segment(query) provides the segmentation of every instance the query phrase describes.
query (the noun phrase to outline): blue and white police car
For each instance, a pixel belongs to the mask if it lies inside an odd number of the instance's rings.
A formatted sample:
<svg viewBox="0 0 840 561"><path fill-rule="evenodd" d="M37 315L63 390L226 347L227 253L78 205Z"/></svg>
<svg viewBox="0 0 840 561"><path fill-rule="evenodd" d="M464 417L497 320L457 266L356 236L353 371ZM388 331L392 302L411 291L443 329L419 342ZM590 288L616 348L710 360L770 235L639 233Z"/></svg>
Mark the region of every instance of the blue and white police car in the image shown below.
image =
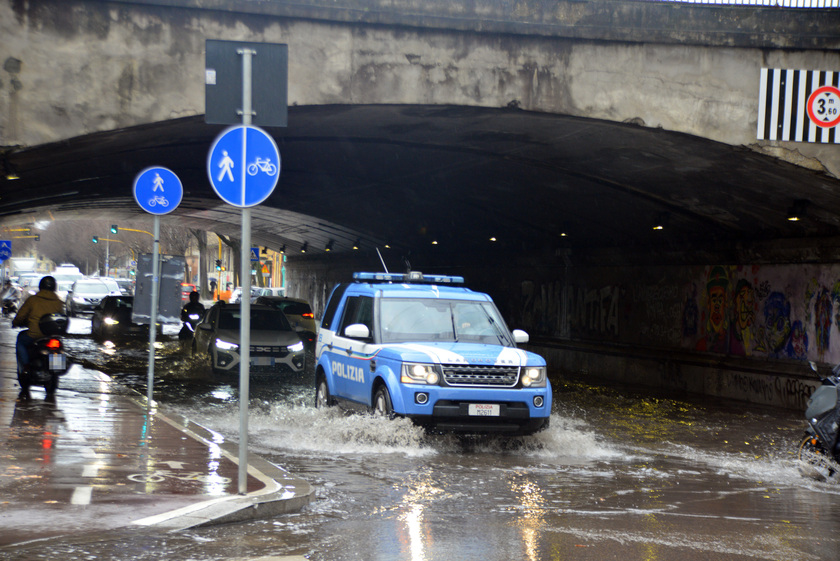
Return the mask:
<svg viewBox="0 0 840 561"><path fill-rule="evenodd" d="M339 405L349 409L365 410L390 417L403 416L435 432L529 434L548 428L552 402L552 389L547 377L545 360L539 355L517 348L517 343L527 343L528 334L519 330L510 332L490 297L461 286L464 278L411 272L407 274L377 273L354 273L354 282L338 284L331 295L321 322L316 349L316 406Z"/></svg>

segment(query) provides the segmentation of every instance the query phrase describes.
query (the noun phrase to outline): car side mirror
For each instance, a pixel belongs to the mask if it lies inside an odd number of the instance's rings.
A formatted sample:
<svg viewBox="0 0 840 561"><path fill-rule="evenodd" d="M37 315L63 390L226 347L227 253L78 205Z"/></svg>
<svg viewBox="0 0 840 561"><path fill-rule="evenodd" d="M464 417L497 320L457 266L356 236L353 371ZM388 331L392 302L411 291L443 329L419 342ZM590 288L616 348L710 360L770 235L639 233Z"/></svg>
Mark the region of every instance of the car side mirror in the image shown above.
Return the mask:
<svg viewBox="0 0 840 561"><path fill-rule="evenodd" d="M514 339L515 343L520 344L524 344L529 342L529 334L522 330L516 329L512 332Z"/></svg>
<svg viewBox="0 0 840 561"><path fill-rule="evenodd" d="M353 324L346 327L344 331L344 335L349 338L358 339L370 339L370 330L366 325L362 324Z"/></svg>

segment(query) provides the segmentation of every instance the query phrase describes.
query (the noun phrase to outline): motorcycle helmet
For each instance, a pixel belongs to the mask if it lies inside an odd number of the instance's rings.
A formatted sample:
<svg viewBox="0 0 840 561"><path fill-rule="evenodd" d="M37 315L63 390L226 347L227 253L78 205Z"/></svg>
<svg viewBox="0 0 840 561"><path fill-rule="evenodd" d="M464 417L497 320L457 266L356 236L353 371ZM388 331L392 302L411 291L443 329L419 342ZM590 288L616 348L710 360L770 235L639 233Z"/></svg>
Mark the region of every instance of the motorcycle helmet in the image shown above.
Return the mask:
<svg viewBox="0 0 840 561"><path fill-rule="evenodd" d="M45 276L40 280L39 285L39 290L46 290L55 291L57 287L56 279L51 276Z"/></svg>

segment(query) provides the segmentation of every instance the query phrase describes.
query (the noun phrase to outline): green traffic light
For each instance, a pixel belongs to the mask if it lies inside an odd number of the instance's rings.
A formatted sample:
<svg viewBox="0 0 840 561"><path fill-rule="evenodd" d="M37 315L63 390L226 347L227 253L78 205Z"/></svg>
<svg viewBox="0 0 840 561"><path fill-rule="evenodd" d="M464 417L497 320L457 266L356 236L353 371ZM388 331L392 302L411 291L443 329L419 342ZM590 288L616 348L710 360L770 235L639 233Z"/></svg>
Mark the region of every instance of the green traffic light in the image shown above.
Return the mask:
<svg viewBox="0 0 840 561"><path fill-rule="evenodd" d="M92 242L94 243L98 243L99 240L97 236L93 236L92 238Z"/></svg>
<svg viewBox="0 0 840 561"><path fill-rule="evenodd" d="M118 225L112 225L110 229L110 232L113 234L117 234L118 232Z"/></svg>

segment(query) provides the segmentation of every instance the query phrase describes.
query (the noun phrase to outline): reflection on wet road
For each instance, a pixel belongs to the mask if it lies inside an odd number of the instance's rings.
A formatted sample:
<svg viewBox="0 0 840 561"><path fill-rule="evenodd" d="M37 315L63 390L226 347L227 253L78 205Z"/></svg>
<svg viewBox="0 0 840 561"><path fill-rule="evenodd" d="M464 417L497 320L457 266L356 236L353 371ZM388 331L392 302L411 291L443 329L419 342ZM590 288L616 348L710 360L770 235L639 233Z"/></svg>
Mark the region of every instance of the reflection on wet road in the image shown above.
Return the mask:
<svg viewBox="0 0 840 561"><path fill-rule="evenodd" d="M311 379L252 384L251 446L254 451L311 482L318 490L317 499L300 513L255 522L198 529L173 535L123 536L119 544L105 540L74 544L45 543L29 553L29 558L223 559L302 554L313 560L478 560L489 561L571 559L673 560L835 560L840 558L840 487L801 477L794 452L804 426L800 413L701 398L654 396L648 390L595 386L555 379L555 409L549 430L532 437L513 439L460 439L450 436L428 436L405 420L391 421L314 409ZM238 428L237 380L214 379L205 365L179 353L174 339L162 342L155 397L165 405L235 440ZM82 324L68 344L70 352L145 393L145 347L121 347L114 353L82 336Z"/></svg>

